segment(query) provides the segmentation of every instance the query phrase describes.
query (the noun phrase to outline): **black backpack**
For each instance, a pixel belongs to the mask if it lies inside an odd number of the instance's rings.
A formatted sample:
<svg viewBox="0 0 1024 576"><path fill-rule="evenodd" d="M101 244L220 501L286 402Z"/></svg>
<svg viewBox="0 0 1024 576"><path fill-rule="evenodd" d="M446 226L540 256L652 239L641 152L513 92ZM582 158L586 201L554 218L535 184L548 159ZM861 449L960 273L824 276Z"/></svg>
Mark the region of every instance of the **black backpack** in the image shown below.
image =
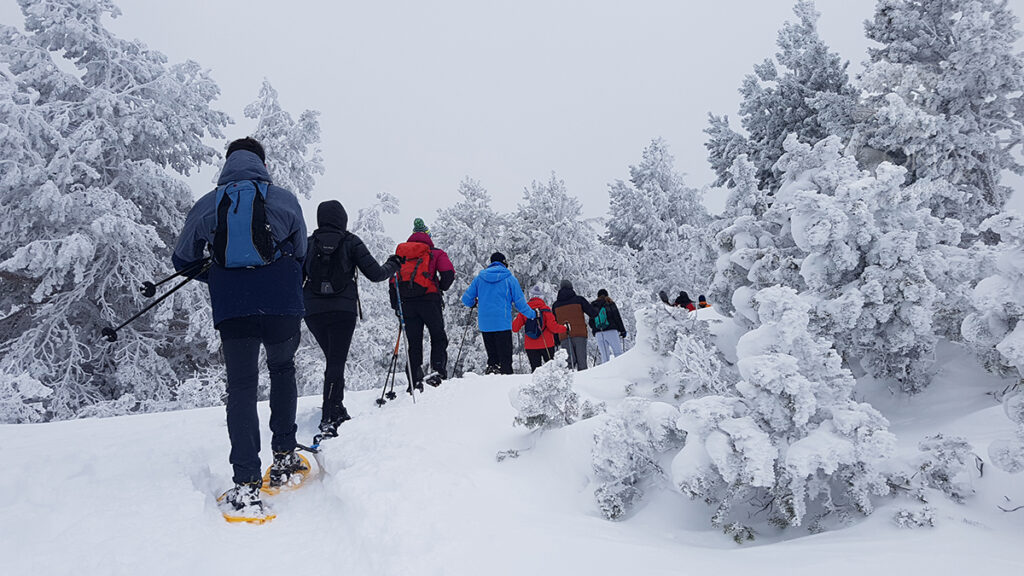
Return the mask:
<svg viewBox="0 0 1024 576"><path fill-rule="evenodd" d="M550 312L550 310L546 308L538 308L534 310L536 315L534 319L527 319L524 326L524 334L531 339L540 339L544 331L544 323L543 318L544 312Z"/></svg>
<svg viewBox="0 0 1024 576"><path fill-rule="evenodd" d="M354 268L344 247L344 241L349 232L317 231L311 238L306 260L306 266L307 282L313 294L319 296L332 296L343 292L354 279Z"/></svg>

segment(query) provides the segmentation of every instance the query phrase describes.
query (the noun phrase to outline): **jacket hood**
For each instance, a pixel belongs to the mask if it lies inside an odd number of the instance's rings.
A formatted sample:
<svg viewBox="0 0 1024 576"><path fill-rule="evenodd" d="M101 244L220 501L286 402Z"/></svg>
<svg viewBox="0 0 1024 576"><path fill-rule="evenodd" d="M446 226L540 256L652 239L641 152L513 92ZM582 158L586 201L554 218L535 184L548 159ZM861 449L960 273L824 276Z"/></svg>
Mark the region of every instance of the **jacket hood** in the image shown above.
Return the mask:
<svg viewBox="0 0 1024 576"><path fill-rule="evenodd" d="M432 249L435 247L430 236L423 232L415 232L409 236L407 242L417 242L422 243L428 245Z"/></svg>
<svg viewBox="0 0 1024 576"><path fill-rule="evenodd" d="M537 297L533 297L528 300L528 304L529 304L531 308L537 309L542 308L549 308L542 298Z"/></svg>
<svg viewBox="0 0 1024 576"><path fill-rule="evenodd" d="M480 277L485 281L491 283L504 282L512 273L502 264L496 262L489 264L491 265L480 273Z"/></svg>
<svg viewBox="0 0 1024 576"><path fill-rule="evenodd" d="M556 301L563 301L568 300L577 296L573 288L571 286L560 288L557 294Z"/></svg>
<svg viewBox="0 0 1024 576"><path fill-rule="evenodd" d="M343 232L347 230L347 224L348 218L347 213L341 203L335 200L322 202L318 207L317 212L317 224L319 228L333 228Z"/></svg>
<svg viewBox="0 0 1024 576"><path fill-rule="evenodd" d="M245 150L237 150L230 155L225 162L217 182L218 186L241 180L254 180L268 182L273 182L264 164L255 153Z"/></svg>

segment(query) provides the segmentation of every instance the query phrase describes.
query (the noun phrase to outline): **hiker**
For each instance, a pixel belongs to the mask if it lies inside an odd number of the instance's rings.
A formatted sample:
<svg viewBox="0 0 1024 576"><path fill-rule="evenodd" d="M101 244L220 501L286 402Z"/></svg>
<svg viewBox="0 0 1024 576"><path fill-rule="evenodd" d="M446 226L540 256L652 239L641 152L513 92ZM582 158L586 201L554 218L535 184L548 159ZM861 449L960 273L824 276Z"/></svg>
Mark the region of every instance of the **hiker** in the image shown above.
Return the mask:
<svg viewBox="0 0 1024 576"><path fill-rule="evenodd" d="M699 295L698 299L697 308L702 309L711 307L710 303L708 303L704 295Z"/></svg>
<svg viewBox="0 0 1024 576"><path fill-rule="evenodd" d="M536 312L536 318L531 320L521 313L517 314L512 323L512 331L518 332L525 327L524 336L524 346L531 368L531 372L553 358L556 350L556 335L567 333L566 328L557 322L556 318L543 299L543 291L539 285L530 288L528 306Z"/></svg>
<svg viewBox="0 0 1024 576"><path fill-rule="evenodd" d="M696 306L685 291L680 291L679 294L673 303L673 306L686 308L688 311L692 311L696 310Z"/></svg>
<svg viewBox="0 0 1024 576"><path fill-rule="evenodd" d="M568 365L570 369L587 370L587 351L588 325L584 314L591 318L597 315L597 310L584 298L575 293L571 281L562 279L556 299L552 306L552 310L560 324L568 324L569 331L567 336L560 344L569 351Z"/></svg>
<svg viewBox="0 0 1024 576"><path fill-rule="evenodd" d="M357 319L358 291L356 275L358 269L370 282L382 282L397 272L401 264L400 256L391 255L383 265L379 265L360 238L347 230L348 215L342 204L334 199L320 203L317 210L317 228L308 239L308 252L303 270L305 279L303 290L306 325L325 355L326 367L324 374L322 413L319 429L323 437L336 437L339 425L351 418L344 404L345 366Z"/></svg>
<svg viewBox="0 0 1024 576"><path fill-rule="evenodd" d="M519 282L508 269L507 260L501 252L491 254L489 266L477 275L461 298L462 304L471 308L478 305L478 327L482 335L487 355L487 366L484 374L512 374L513 345L512 338L512 304L528 319L534 319L536 314L526 301Z"/></svg>
<svg viewBox="0 0 1024 576"><path fill-rule="evenodd" d="M270 401L273 462L270 468L270 485L282 486L292 474L306 469L296 454L296 386L294 356L300 340L300 325L304 312L302 292L302 264L307 248L306 228L298 200L290 191L273 185L265 164L265 153L261 144L250 137L230 142L216 188L199 199L188 213L171 260L178 272L204 260L204 250L209 249L214 262L202 280L208 284L215 328L220 332L227 383L226 413L234 487L221 496L225 506L263 513L261 498L260 426L257 409L260 345L265 349L270 380Z"/></svg>
<svg viewBox="0 0 1024 576"><path fill-rule="evenodd" d="M447 254L442 250L435 247L428 229L422 219L415 218L413 232L406 242L398 245L395 252L404 261L399 271L397 288L393 277L388 285L392 308L403 317L407 340L411 386L422 392L424 381L433 386L437 386L448 377L447 368L447 338L442 310L443 305L441 292L448 290L455 280L455 270ZM423 339L424 325L430 333L430 361L431 373L425 377L423 371Z"/></svg>
<svg viewBox="0 0 1024 576"><path fill-rule="evenodd" d="M598 313L590 319L589 323L597 341L600 354L600 363L608 362L611 355L618 357L623 353L622 342L625 338L627 333L616 304L609 296L608 291L602 288L597 293L597 299L590 303Z"/></svg>

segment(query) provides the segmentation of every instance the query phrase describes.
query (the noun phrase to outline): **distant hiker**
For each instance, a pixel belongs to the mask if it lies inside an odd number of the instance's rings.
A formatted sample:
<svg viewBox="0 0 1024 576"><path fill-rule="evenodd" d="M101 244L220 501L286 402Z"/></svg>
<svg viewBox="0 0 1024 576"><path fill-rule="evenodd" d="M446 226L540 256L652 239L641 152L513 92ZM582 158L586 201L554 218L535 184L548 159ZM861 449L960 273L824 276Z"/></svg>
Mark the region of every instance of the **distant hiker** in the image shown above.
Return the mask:
<svg viewBox="0 0 1024 576"><path fill-rule="evenodd" d="M706 308L710 308L711 306L707 301L705 296L703 295L699 295L698 300L697 307L701 309Z"/></svg>
<svg viewBox="0 0 1024 576"><path fill-rule="evenodd" d="M696 304L693 302L685 291L680 291L679 294L673 303L673 306L686 308L687 310L692 311L696 310Z"/></svg>
<svg viewBox="0 0 1024 576"><path fill-rule="evenodd" d="M592 318L598 314L597 310L584 298L575 293L571 281L562 279L555 302L551 306L559 323L569 325L568 337L562 340L561 345L568 350L569 354L568 364L570 369L587 370L587 353L588 325L584 314Z"/></svg>
<svg viewBox="0 0 1024 576"><path fill-rule="evenodd" d="M535 286L529 290L529 307L535 311L536 315L535 319L529 319L521 313L517 314L512 323L512 331L518 332L525 327L524 334L524 345L532 372L546 362L554 358L556 347L555 339L557 334L565 334L567 330L558 321L543 299L543 291L539 286Z"/></svg>
<svg viewBox="0 0 1024 576"><path fill-rule="evenodd" d="M448 378L447 367L447 338L442 310L442 292L449 289L455 278L455 270L447 254L434 246L428 229L420 218L414 220L414 231L405 242L398 245L395 253L405 260L399 271L397 288L393 277L388 285L392 308L399 312L399 298L401 298L401 312L404 318L412 385L421 392L425 378L423 371L423 334L425 325L429 332L431 345L430 354L431 373L426 376L426 382L435 387Z"/></svg>
<svg viewBox="0 0 1024 576"><path fill-rule="evenodd" d="M462 303L469 308L478 305L478 327L481 332L487 355L487 366L484 374L512 374L513 345L512 340L512 304L528 319L536 318L536 314L526 300L518 280L508 271L506 257L498 251L491 255L489 266L477 275L461 298Z"/></svg>
<svg viewBox="0 0 1024 576"><path fill-rule="evenodd" d="M302 289L302 264L307 248L306 228L298 200L291 192L271 184L262 145L251 137L230 142L216 189L201 197L189 212L171 259L177 271L183 270L202 260L208 248L214 261L203 281L208 283L215 327L220 333L227 380L226 412L234 486L221 497L227 507L264 512L259 492L262 483L259 421L257 409L260 345L264 346L270 379L271 445L274 454L270 474L270 485L283 485L293 473L306 469L295 452L296 386L294 356L300 340L300 325L304 312Z"/></svg>
<svg viewBox="0 0 1024 576"><path fill-rule="evenodd" d="M600 364L608 361L611 355L618 357L623 353L621 339L625 338L627 333L617 307L608 294L607 289L600 289L597 293L597 299L590 303L598 313L591 318L589 322L596 338L600 354Z"/></svg>
<svg viewBox="0 0 1024 576"><path fill-rule="evenodd" d="M308 239L308 252L303 270L305 278L303 293L305 305L305 323L324 353L326 360L323 390L322 414L319 430L324 437L335 437L340 424L351 418L343 403L345 387L345 366L357 319L358 288L356 281L357 270L372 282L380 282L392 276L400 268L400 257L391 255L383 266L379 265L360 238L347 230L348 216L340 201L330 200L320 203L317 212L317 228Z"/></svg>

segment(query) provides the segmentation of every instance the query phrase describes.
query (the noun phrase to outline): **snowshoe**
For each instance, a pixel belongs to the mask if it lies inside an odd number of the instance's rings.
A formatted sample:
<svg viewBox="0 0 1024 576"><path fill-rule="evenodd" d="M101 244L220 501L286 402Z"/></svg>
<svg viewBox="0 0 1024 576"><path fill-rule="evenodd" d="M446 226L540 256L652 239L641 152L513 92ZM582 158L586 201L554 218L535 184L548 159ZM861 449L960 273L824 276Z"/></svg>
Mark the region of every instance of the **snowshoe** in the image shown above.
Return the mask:
<svg viewBox="0 0 1024 576"><path fill-rule="evenodd" d="M305 483L312 469L308 460L303 456L293 451L275 453L273 462L265 474L263 480L263 492L270 495L276 494L282 491L296 489Z"/></svg>
<svg viewBox="0 0 1024 576"><path fill-rule="evenodd" d="M483 373L486 375L495 374L499 374L501 373L499 365L488 365Z"/></svg>
<svg viewBox="0 0 1024 576"><path fill-rule="evenodd" d="M425 377L424 382L434 387L438 387L446 377L445 375L439 372L433 372Z"/></svg>
<svg viewBox="0 0 1024 576"><path fill-rule="evenodd" d="M264 505L261 499L261 481L251 482L252 483L237 484L217 498L218 505L225 520L231 523L236 523L240 522L258 524L262 524L272 520L277 516Z"/></svg>

